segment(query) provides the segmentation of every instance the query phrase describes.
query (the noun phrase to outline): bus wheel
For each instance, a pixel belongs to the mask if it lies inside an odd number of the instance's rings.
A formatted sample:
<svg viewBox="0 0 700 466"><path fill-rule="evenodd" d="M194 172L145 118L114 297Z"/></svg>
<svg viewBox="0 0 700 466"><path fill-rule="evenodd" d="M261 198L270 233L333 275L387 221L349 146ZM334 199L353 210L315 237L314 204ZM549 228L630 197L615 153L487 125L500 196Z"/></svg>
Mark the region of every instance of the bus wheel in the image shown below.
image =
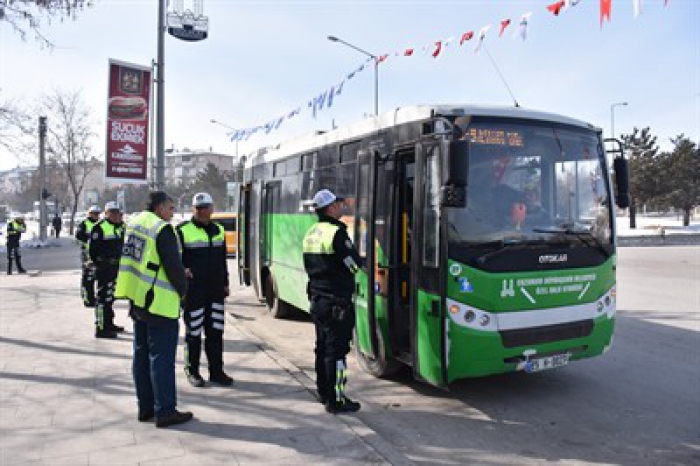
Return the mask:
<svg viewBox="0 0 700 466"><path fill-rule="evenodd" d="M354 342L355 354L361 368L366 372L378 378L385 378L390 377L398 372L401 367L401 363L393 359L386 357L386 354L383 334L379 328L376 328L379 355L375 358L360 351L358 342L358 338L356 330L354 332Z"/></svg>
<svg viewBox="0 0 700 466"><path fill-rule="evenodd" d="M280 300L277 293L277 288L272 273L269 273L266 280L265 287L265 299L268 310L273 317L278 319L288 317L290 312L290 306L286 303Z"/></svg>

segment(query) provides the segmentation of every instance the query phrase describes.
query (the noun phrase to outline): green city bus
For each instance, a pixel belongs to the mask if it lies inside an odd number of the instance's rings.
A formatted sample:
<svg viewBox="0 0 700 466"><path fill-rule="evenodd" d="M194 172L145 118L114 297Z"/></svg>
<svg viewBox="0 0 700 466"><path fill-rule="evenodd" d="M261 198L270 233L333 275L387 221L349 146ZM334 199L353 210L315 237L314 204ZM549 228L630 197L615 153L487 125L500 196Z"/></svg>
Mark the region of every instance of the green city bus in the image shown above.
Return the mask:
<svg viewBox="0 0 700 466"><path fill-rule="evenodd" d="M318 132L249 154L238 187L238 267L242 283L251 286L275 317L283 317L295 308L308 310L307 279L303 266L302 239L316 218L311 199L323 187L346 199L344 222L365 264L356 277L355 302L357 317L354 345L362 369L378 377L391 375L403 364L411 367L415 377L441 387L460 379L514 371L536 372L605 353L612 343L616 311L615 199L621 208L629 202L627 164L622 155L614 159L614 172L609 168L601 129L565 116L516 108L463 106L408 106L329 132Z"/></svg>

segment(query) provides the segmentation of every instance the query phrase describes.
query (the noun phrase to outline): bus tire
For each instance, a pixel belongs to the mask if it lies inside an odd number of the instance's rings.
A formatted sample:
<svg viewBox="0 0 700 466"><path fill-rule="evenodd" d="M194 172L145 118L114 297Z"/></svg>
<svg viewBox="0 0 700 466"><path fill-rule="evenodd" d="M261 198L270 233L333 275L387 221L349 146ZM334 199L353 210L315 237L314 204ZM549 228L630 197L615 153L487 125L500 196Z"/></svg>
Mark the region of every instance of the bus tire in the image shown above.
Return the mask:
<svg viewBox="0 0 700 466"><path fill-rule="evenodd" d="M402 365L400 362L386 356L383 333L378 327L376 329L379 354L376 359L360 351L356 328L354 331L354 343L355 353L358 363L364 371L378 378L387 378L393 376L401 369Z"/></svg>
<svg viewBox="0 0 700 466"><path fill-rule="evenodd" d="M279 299L276 284L272 273L268 273L265 284L265 301L270 314L277 319L287 318L290 314L291 306Z"/></svg>

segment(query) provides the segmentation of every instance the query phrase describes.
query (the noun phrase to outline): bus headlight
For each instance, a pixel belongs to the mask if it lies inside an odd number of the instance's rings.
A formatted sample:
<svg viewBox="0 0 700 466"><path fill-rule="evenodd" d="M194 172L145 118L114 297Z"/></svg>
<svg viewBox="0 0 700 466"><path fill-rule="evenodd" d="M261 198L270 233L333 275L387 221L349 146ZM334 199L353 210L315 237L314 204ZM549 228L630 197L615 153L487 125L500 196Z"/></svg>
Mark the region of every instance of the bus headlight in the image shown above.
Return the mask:
<svg viewBox="0 0 700 466"><path fill-rule="evenodd" d="M464 320L467 322L473 322L476 317L476 314L472 311L470 310L465 313Z"/></svg>
<svg viewBox="0 0 700 466"><path fill-rule="evenodd" d="M490 322L490 317L484 313L479 320L480 325L483 326L487 326Z"/></svg>

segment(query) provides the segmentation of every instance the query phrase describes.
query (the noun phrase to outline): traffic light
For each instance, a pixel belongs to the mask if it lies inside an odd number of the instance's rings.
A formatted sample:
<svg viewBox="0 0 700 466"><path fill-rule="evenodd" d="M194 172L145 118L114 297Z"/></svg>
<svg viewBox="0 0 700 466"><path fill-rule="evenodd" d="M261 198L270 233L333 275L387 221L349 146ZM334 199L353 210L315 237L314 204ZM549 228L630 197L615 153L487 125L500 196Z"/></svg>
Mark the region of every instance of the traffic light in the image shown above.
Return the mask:
<svg viewBox="0 0 700 466"><path fill-rule="evenodd" d="M45 188L43 188L42 191L41 196L43 200L45 200L49 198L52 194Z"/></svg>

